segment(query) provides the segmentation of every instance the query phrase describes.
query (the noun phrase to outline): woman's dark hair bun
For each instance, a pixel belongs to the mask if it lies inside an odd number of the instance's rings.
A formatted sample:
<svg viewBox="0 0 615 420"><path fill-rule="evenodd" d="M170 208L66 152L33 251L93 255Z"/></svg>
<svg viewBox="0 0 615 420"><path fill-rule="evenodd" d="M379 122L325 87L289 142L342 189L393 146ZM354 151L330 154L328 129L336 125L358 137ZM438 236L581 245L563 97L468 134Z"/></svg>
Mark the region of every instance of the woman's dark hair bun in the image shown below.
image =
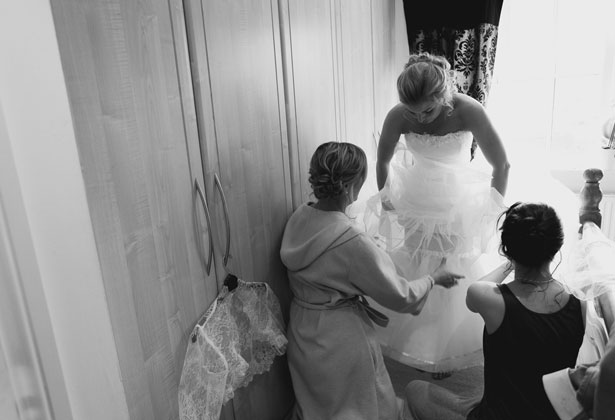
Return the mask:
<svg viewBox="0 0 615 420"><path fill-rule="evenodd" d="M501 235L501 241L500 250L502 254L519 263L529 267L539 267L545 263L550 262L563 245L564 236L561 221L553 208L544 203L527 203L517 202L508 208L502 215L504 219L500 227Z"/></svg>

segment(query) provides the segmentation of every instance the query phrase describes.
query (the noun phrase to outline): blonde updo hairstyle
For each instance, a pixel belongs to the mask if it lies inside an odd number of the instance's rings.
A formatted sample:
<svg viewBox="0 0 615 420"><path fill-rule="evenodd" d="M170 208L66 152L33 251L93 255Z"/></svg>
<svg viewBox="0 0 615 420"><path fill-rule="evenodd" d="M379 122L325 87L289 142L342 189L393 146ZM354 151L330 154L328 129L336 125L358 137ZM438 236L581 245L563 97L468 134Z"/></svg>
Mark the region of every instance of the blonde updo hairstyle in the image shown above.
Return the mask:
<svg viewBox="0 0 615 420"><path fill-rule="evenodd" d="M444 57L436 56L428 53L412 54L403 69L397 80L397 88L400 102L407 105L414 105L426 101L434 100L440 103L451 111L453 108L453 93L457 91L454 79L454 74L448 61Z"/></svg>
<svg viewBox="0 0 615 420"><path fill-rule="evenodd" d="M341 196L345 190L345 186L354 183L360 178L365 178L367 174L367 160L364 151L359 147L351 143L339 142L328 142L319 146L314 153L310 162L309 179L314 195L317 199L334 198Z"/></svg>

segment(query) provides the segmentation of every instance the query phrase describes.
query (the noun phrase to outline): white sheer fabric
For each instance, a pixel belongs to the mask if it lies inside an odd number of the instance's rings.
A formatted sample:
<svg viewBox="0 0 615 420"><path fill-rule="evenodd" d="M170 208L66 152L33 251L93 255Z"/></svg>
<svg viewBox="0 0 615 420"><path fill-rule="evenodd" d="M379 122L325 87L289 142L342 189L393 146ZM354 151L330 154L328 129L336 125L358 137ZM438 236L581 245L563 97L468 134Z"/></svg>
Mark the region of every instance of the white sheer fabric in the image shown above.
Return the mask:
<svg viewBox="0 0 615 420"><path fill-rule="evenodd" d="M576 297L583 300L595 299L615 287L615 242L607 238L597 225L592 222L583 224L582 237L573 246L570 252L567 266L563 275L562 279Z"/></svg>
<svg viewBox="0 0 615 420"><path fill-rule="evenodd" d="M608 333L603 319L597 313L594 301L583 301L583 312L585 327L585 332L582 344L579 350L576 365L591 364L599 361L603 356L608 340Z"/></svg>
<svg viewBox="0 0 615 420"><path fill-rule="evenodd" d="M469 160L472 132L460 131L441 135L407 133L397 142L395 155L391 161L386 185L380 193L368 199L364 217L365 229L392 258L401 274L408 279L414 279L433 272L445 257L449 268L466 276L454 289L433 288L420 314L415 316L396 313L370 301L371 305L388 316L390 320L388 328L377 331L379 341L386 356L402 363L430 372L457 370L482 364L482 332L484 323L478 314L468 311L465 302L467 288L471 282L481 277L498 263L496 219L504 210L503 197L490 186L491 173L475 167ZM382 200L390 202L395 210L383 211Z"/></svg>
<svg viewBox="0 0 615 420"><path fill-rule="evenodd" d="M599 360L603 354L608 340L608 334L597 300L604 293L615 290L615 242L607 238L596 224L590 222L583 225L581 238L575 242L571 248L569 257L562 278L564 283L572 294L584 301L584 313L586 329L583 343L580 349L577 364L587 364Z"/></svg>
<svg viewBox="0 0 615 420"><path fill-rule="evenodd" d="M286 350L287 340L284 334L285 328L277 298L266 283L246 282L238 279L238 287L231 292L225 287L206 313L204 325L196 326L189 341L181 377L178 396L180 416L180 420L202 420L219 419L221 406L233 397L235 390L248 384L255 375L266 372L271 366L276 356L284 354Z"/></svg>

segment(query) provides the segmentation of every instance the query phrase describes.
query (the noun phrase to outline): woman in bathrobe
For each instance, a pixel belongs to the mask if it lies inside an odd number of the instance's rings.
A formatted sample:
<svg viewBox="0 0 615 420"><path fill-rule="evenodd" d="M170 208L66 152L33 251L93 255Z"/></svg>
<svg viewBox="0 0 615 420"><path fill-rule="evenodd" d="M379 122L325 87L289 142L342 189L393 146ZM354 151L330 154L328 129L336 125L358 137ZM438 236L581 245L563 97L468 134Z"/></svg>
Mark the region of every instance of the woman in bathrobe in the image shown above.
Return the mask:
<svg viewBox="0 0 615 420"><path fill-rule="evenodd" d="M317 201L301 205L290 218L285 229L280 256L287 269L294 298L291 305L288 332L288 360L296 397L295 418L313 420L361 420L389 420L401 418L401 405L396 397L375 336L375 329L386 326L387 318L369 306L363 296L368 296L383 306L399 312L419 314L431 289L436 285L450 289L462 276L447 270L444 261L432 274L410 281L398 275L392 261L386 252L378 247L345 213L346 207L356 200L367 173L367 160L362 149L350 143L329 142L318 147L311 160L309 181Z"/></svg>

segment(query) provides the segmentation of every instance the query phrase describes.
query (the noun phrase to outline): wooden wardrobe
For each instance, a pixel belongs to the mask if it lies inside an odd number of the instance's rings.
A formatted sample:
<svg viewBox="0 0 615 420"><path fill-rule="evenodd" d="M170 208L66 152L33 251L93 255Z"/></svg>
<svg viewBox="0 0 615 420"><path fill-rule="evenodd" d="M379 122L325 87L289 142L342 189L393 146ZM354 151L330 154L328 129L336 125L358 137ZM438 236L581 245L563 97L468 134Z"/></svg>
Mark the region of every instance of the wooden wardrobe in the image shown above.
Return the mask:
<svg viewBox="0 0 615 420"><path fill-rule="evenodd" d="M284 268L278 257L283 228L293 209L308 198L310 190L307 181L308 160L318 144L333 140L349 141L363 146L369 154L375 150L375 137L387 109L394 103L394 78L399 70L399 52L406 49L405 39L395 38L395 22L399 20L402 4L394 0L51 0L51 3L105 289L130 420L178 419L177 391L188 337L195 324L216 296L229 271L244 280L268 282L279 299L286 319L291 297ZM295 401L285 357L279 357L270 372L258 376L223 408L223 419L277 420L285 418Z"/></svg>

